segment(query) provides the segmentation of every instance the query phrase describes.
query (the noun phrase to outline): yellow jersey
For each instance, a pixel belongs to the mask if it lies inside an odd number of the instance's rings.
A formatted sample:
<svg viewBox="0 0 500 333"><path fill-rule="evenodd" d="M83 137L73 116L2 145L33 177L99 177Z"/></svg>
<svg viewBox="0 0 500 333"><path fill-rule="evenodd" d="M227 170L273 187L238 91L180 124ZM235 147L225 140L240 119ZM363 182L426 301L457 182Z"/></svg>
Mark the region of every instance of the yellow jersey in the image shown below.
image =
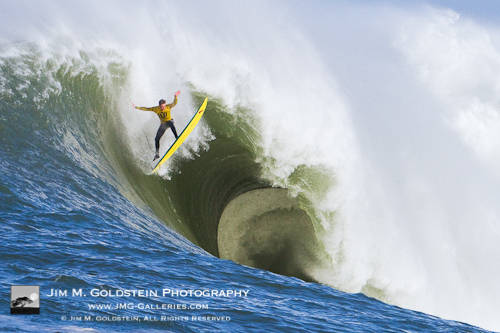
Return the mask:
<svg viewBox="0 0 500 333"><path fill-rule="evenodd" d="M177 103L177 96L174 96L174 100L173 103L165 105L164 111L163 109L162 111L160 106L150 107L135 107L136 109L141 110L148 111L152 111L156 113L160 119L162 123L167 122L171 120L171 108L175 106Z"/></svg>

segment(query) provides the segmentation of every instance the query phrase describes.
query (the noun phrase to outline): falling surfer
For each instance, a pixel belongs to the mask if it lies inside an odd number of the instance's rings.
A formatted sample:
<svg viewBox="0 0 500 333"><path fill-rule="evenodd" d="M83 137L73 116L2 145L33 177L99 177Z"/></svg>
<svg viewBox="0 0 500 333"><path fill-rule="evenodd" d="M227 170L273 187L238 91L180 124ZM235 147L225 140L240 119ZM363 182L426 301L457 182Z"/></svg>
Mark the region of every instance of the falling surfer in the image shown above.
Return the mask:
<svg viewBox="0 0 500 333"><path fill-rule="evenodd" d="M170 104L166 104L166 101L164 99L160 99L158 106L150 107L139 107L134 104L132 104L135 109L146 111L152 111L156 113L160 119L161 123L158 129L155 139L155 149L156 147L155 155L153 161L159 158L159 154L160 140L167 128L170 127L177 141L178 136L173 120L171 116L171 110L177 103L177 96L181 93L178 90L174 95L174 101Z"/></svg>

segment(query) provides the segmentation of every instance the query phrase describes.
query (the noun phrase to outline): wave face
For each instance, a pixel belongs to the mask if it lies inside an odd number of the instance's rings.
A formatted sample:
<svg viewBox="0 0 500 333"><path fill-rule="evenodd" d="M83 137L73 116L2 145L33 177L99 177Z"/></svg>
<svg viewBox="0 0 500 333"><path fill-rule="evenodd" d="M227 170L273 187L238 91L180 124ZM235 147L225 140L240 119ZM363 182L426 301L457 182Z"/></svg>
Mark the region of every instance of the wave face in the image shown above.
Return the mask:
<svg viewBox="0 0 500 333"><path fill-rule="evenodd" d="M239 323L275 319L277 327L306 327L311 320L318 330L360 330L366 322L374 331L386 326L372 319L383 313L386 323L401 329L477 329L385 304L364 295L395 305L499 330L500 289L495 279L500 250L496 243L498 217L499 149L496 81L499 61L494 29L445 9L313 4L306 8L286 3L254 5L149 3L138 10L135 3L37 3L21 3L3 8L10 14L1 24L0 55L1 206L5 244L0 252L7 265L1 265L4 284L39 284L47 288L132 286L142 281L152 288L162 288L166 282L197 287L207 284L220 287L233 281L255 291L257 301L295 299L299 304L272 305L264 311L250 302L230 305L250 311L231 310L232 324L206 323L205 329L242 329ZM202 123L157 177L149 174L157 125L155 115L130 109L131 102L151 107L160 97L168 97L179 88L183 92L173 114L179 130L206 95L211 99ZM248 228L249 223L272 226L264 233L242 233L242 243L221 242L220 218L230 205L246 195L268 190L286 193L286 210L259 212L258 219L229 214ZM42 325L49 332L60 314L56 307L66 307L64 300L57 300ZM8 325L9 316L2 325L22 331L27 321L21 318ZM289 307L297 308L303 319L290 320ZM72 311L82 311L87 298L70 305ZM160 143L165 150L173 140L168 131ZM345 324L345 314L357 315L356 323ZM212 256L219 256L264 270L260 271ZM265 270L322 283L311 284ZM22 28L13 24L22 17L31 18ZM312 303L319 307L324 315L311 314ZM340 313L332 314L331 303L343 308ZM303 227L278 221L301 220ZM36 258L25 255L26 250L40 254ZM303 256L289 256L299 248Z"/></svg>

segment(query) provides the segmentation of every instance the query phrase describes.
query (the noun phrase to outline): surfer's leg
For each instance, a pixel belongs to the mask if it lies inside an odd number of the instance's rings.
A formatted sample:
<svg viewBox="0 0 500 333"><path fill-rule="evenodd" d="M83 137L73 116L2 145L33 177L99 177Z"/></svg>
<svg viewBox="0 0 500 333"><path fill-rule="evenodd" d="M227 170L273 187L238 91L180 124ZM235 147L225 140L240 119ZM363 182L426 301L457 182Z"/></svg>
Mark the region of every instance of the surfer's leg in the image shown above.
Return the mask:
<svg viewBox="0 0 500 333"><path fill-rule="evenodd" d="M158 129L155 139L155 144L156 152L158 155L160 144L160 140L164 133L167 127L166 123L161 123L160 127Z"/></svg>
<svg viewBox="0 0 500 333"><path fill-rule="evenodd" d="M176 130L176 129L172 120L167 122L168 125L171 129L176 139L178 138L178 136Z"/></svg>

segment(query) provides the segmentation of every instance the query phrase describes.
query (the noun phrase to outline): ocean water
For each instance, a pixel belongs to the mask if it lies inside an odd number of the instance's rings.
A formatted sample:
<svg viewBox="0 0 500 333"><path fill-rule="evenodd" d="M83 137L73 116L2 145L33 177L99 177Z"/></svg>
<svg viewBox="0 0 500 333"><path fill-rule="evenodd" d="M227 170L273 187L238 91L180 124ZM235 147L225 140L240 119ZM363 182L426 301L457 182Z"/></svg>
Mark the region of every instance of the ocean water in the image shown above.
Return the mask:
<svg viewBox="0 0 500 333"><path fill-rule="evenodd" d="M499 194L498 82L500 63L494 24L484 24L446 8L376 4L265 2L238 5L228 2L76 2L49 1L36 3L7 1L0 4L4 17L0 39L0 273L0 330L7 332L115 332L138 331L207 332L275 332L480 332L499 329L500 289L497 284ZM179 133L206 95L209 99L206 115L188 140L158 174L151 174L154 138L159 121L153 114L132 109L131 104L154 106L161 97L170 100L177 89L183 91L172 113ZM9 315L11 285L40 285L40 315ZM170 130L161 138L162 151L174 141ZM140 291L148 295L122 295Z"/></svg>

